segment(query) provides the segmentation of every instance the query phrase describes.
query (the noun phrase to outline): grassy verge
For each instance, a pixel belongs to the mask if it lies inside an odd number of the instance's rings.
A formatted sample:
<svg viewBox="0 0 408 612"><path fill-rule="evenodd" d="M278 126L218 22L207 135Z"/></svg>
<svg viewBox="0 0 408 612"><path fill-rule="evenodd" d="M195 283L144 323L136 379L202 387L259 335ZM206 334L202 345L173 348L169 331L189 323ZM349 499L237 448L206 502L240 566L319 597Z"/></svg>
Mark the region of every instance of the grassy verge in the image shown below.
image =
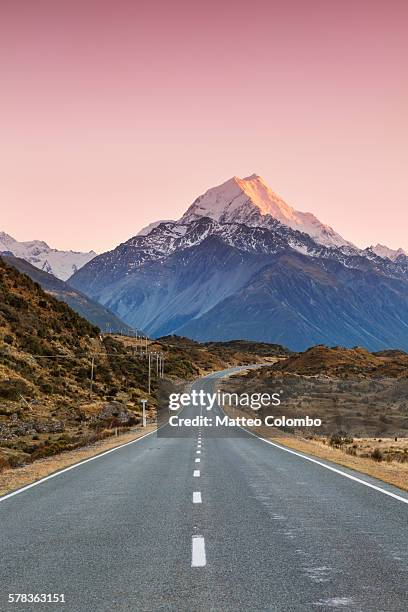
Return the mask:
<svg viewBox="0 0 408 612"><path fill-rule="evenodd" d="M156 428L156 423L150 424L145 428L138 427L116 436L111 436L93 443L91 445L68 451L62 452L57 455L38 460L32 463L16 468L6 469L0 473L0 496L1 496L39 480L51 474L108 450L137 439Z"/></svg>
<svg viewBox="0 0 408 612"><path fill-rule="evenodd" d="M262 437L297 451L341 465L378 479L404 490L408 491L408 462L390 461L379 461L371 456L377 448L384 449L379 452L385 453L385 448L390 448L395 443L394 439L381 439L383 440L365 438L359 442L363 443L367 451L367 456L348 454L347 447L343 449L329 445L325 439L309 439L296 435L289 434L266 426L251 429L251 431ZM247 412L225 407L225 413L232 417L249 416ZM400 444L408 449L408 439L403 439Z"/></svg>

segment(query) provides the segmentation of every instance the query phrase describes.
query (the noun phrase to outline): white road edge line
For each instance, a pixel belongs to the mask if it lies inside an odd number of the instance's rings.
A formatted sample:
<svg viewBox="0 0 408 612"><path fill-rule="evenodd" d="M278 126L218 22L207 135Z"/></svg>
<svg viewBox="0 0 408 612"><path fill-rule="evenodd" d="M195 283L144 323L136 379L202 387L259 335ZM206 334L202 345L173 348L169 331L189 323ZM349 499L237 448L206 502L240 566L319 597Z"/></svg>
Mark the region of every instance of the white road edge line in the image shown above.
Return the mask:
<svg viewBox="0 0 408 612"><path fill-rule="evenodd" d="M238 426L244 431L256 438L281 450L318 465L349 479L386 495L404 503L408 505L408 499L371 483L347 473L339 469L335 468L313 458L273 442L266 439L248 430L241 426ZM205 378L218 378L215 376L209 375ZM222 378L227 378L230 374L228 374ZM225 416L225 413L221 407L221 411Z"/></svg>
<svg viewBox="0 0 408 612"><path fill-rule="evenodd" d="M204 537L199 535L194 535L196 536L192 536L192 552L191 567L202 567L206 566L206 561L205 542Z"/></svg>
<svg viewBox="0 0 408 612"><path fill-rule="evenodd" d="M196 504L200 504L202 503L202 499L201 492L197 491L196 491L194 492L193 493L193 503Z"/></svg>
<svg viewBox="0 0 408 612"><path fill-rule="evenodd" d="M196 477L200 477L200 470L194 470L193 476Z"/></svg>
<svg viewBox="0 0 408 612"><path fill-rule="evenodd" d="M113 448L94 456L60 470L32 483L14 491L1 497L0 498L0 502L19 494L25 491L43 483L44 482L76 468L89 462L100 458L118 450L126 446L130 445L139 441L158 431L156 429L136 439Z"/></svg>
<svg viewBox="0 0 408 612"><path fill-rule="evenodd" d="M311 462L358 483L382 493L406 504L408 504L408 498L405 498L364 480L347 473L339 469L335 468L313 458L275 443L264 438L240 426L246 432L262 441L275 447L285 452L287 452L303 459Z"/></svg>

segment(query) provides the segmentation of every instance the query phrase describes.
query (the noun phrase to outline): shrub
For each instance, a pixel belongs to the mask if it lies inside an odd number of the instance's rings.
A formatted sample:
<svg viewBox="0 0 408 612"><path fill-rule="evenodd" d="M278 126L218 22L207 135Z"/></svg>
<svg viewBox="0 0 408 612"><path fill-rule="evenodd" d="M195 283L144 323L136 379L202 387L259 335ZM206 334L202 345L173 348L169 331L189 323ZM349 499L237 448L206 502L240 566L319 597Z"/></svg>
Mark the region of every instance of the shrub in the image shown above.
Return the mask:
<svg viewBox="0 0 408 612"><path fill-rule="evenodd" d="M0 398L7 399L7 400L16 401L20 398L20 394L22 395L29 392L29 388L27 384L23 380L19 379L9 379L0 381Z"/></svg>
<svg viewBox="0 0 408 612"><path fill-rule="evenodd" d="M383 454L380 450L379 448L375 448L372 452L370 456L374 461L381 462L383 459Z"/></svg>

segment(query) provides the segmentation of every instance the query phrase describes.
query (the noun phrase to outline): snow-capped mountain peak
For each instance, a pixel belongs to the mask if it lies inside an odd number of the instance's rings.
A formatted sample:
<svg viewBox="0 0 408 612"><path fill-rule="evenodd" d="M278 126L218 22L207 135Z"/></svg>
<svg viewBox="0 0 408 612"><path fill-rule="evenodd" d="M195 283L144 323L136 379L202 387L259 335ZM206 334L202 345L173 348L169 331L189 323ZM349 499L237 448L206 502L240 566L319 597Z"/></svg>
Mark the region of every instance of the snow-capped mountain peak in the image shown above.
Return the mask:
<svg viewBox="0 0 408 612"><path fill-rule="evenodd" d="M322 223L311 213L297 211L283 200L280 196L270 189L263 179L256 173L242 179L235 176L218 186L211 188L195 200L180 220L183 223L188 223L200 217L209 217L221 223L243 223L253 226L267 226L271 218L275 219L287 226L310 235L316 242L328 246L351 245L330 227Z"/></svg>
<svg viewBox="0 0 408 612"><path fill-rule="evenodd" d="M66 280L79 269L97 255L93 250L87 253L69 251L60 251L56 249L52 249L47 243L39 240L20 242L4 232L0 232L0 253L5 252L25 260L40 269L53 275L62 280Z"/></svg>
<svg viewBox="0 0 408 612"><path fill-rule="evenodd" d="M3 249L4 251L4 247L9 246L16 243L16 240L8 234L2 231L0 231L0 245Z"/></svg>
<svg viewBox="0 0 408 612"><path fill-rule="evenodd" d="M144 236L149 235L152 231L154 229L163 223L174 223L174 221L172 220L158 220L160 221L153 222L142 228L137 234L137 236Z"/></svg>
<svg viewBox="0 0 408 612"><path fill-rule="evenodd" d="M402 255L407 256L408 254L401 248L395 250L381 244L379 244L370 247L371 251L377 255L383 258L387 258L393 261L395 261L398 257Z"/></svg>

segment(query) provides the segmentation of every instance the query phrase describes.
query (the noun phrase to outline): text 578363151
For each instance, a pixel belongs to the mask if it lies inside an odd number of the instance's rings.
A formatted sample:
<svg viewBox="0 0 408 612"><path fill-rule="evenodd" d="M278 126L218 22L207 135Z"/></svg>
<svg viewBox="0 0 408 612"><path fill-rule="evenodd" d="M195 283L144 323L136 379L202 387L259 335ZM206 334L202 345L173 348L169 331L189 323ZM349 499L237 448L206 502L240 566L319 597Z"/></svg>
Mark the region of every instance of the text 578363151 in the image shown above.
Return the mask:
<svg viewBox="0 0 408 612"><path fill-rule="evenodd" d="M47 593L8 593L8 603L65 603L65 594Z"/></svg>

